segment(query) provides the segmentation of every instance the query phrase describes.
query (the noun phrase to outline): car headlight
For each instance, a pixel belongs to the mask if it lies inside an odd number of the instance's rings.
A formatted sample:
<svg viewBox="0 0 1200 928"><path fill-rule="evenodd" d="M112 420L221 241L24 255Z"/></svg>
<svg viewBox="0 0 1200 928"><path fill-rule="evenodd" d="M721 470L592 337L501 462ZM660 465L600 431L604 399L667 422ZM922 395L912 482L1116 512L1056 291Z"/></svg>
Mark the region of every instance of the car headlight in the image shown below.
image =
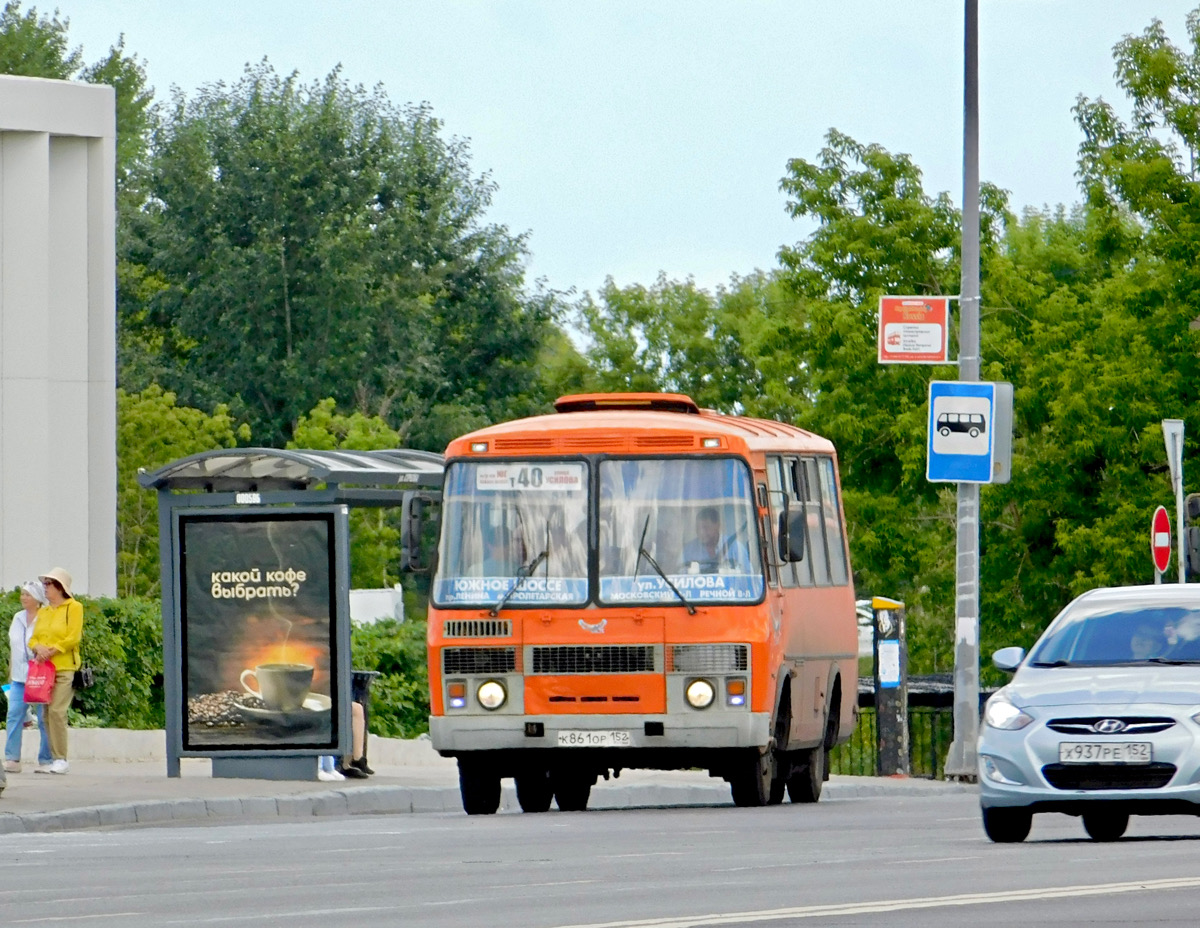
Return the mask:
<svg viewBox="0 0 1200 928"><path fill-rule="evenodd" d="M507 694L504 685L497 681L492 680L482 683L477 690L477 700L485 709L492 710L498 709L505 703Z"/></svg>
<svg viewBox="0 0 1200 928"><path fill-rule="evenodd" d="M691 706L698 709L706 708L711 705L715 697L715 689L709 681L702 679L696 679L688 683L685 690L685 697Z"/></svg>
<svg viewBox="0 0 1200 928"><path fill-rule="evenodd" d="M985 723L990 727L1002 730L1018 730L1023 728L1033 721L1033 718L1022 711L1014 705L1006 698L1000 697L998 693L987 704L984 714Z"/></svg>

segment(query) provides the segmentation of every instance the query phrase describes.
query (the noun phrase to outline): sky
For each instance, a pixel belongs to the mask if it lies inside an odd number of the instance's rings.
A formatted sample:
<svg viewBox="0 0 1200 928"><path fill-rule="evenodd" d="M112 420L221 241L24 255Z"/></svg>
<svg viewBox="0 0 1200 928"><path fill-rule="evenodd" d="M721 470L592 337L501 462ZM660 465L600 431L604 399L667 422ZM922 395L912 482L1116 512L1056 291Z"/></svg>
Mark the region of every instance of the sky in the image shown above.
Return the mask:
<svg viewBox="0 0 1200 928"><path fill-rule="evenodd" d="M779 184L790 158L817 159L829 128L910 156L923 172L926 191L962 200L963 0L338 0L54 0L89 63L101 57L120 35L144 64L158 100L168 101L173 87L188 95L207 83L236 81L246 64L268 59L280 74L296 70L305 82L322 78L340 64L351 83L381 84L394 104L428 102L449 136L469 139L473 172L488 172L498 188L486 218L528 236L527 277L557 291L594 294L610 275L618 285L652 284L660 273L711 289L758 269L775 268L779 247L800 241L812 228L789 217ZM1125 98L1113 79L1112 45L1160 18L1176 45L1187 45L1185 17L1199 0L980 0L980 177L1009 190L1015 209L1078 202L1075 168L1080 134L1070 112L1078 96L1104 97L1126 113Z"/></svg>

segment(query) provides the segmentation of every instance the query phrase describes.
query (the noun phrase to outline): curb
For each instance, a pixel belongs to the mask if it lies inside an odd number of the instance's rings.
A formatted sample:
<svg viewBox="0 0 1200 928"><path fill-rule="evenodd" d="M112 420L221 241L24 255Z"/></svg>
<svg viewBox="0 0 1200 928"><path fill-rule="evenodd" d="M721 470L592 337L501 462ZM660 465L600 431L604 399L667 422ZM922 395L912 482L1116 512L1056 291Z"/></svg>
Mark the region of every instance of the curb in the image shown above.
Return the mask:
<svg viewBox="0 0 1200 928"><path fill-rule="evenodd" d="M457 787L364 786L351 789L274 797L227 797L204 799L191 798L111 804L41 813L0 814L0 834L64 832L115 826L151 825L178 822L222 824L258 817L297 820L321 816L342 816L376 814L412 814L463 811ZM721 783L712 785L645 785L607 787L594 792L588 807L597 811L639 808L731 806L728 787ZM858 777L865 782L827 782L822 798L833 800L897 797L915 798L977 792L975 785L910 779L884 779L872 782ZM507 784L502 788L500 812L520 812L514 788Z"/></svg>

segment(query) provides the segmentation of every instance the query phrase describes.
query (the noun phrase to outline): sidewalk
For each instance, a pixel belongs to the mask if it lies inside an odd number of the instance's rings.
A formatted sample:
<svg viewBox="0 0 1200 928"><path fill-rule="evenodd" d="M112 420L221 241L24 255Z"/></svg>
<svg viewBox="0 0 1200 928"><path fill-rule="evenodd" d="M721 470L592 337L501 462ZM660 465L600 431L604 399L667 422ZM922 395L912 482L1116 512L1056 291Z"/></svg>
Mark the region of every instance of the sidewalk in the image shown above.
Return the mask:
<svg viewBox="0 0 1200 928"><path fill-rule="evenodd" d="M159 823L220 823L269 818L304 818L321 815L384 814L461 811L455 762L439 757L426 740L402 741L371 737L367 753L376 775L366 780L348 780L336 783L213 778L209 759L184 758L180 778L167 778L163 733L108 730L73 730L71 770L66 776L35 774L36 763L31 755L23 760L23 773L8 774L8 783L0 797L0 833L59 831ZM596 783L588 808L605 809L637 807L731 805L728 783L698 771L624 771L619 778ZM975 792L974 786L924 780L835 776L826 784L823 799L937 795L952 792ZM511 781L505 781L500 811L519 811ZM36 739L25 738L27 751Z"/></svg>

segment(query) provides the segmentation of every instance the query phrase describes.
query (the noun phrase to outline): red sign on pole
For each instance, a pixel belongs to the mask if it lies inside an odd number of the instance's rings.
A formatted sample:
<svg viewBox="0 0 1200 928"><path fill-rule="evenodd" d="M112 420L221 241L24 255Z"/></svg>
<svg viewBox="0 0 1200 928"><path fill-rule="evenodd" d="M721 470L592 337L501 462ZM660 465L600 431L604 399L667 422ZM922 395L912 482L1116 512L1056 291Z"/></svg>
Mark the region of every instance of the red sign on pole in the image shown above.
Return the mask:
<svg viewBox="0 0 1200 928"><path fill-rule="evenodd" d="M878 338L878 363L942 364L947 363L949 297L909 296L882 296L880 300Z"/></svg>
<svg viewBox="0 0 1200 928"><path fill-rule="evenodd" d="M1163 506L1159 506L1152 517L1151 532L1151 552L1156 570L1160 573L1165 573L1170 562L1172 547L1172 542L1169 517L1166 510Z"/></svg>

